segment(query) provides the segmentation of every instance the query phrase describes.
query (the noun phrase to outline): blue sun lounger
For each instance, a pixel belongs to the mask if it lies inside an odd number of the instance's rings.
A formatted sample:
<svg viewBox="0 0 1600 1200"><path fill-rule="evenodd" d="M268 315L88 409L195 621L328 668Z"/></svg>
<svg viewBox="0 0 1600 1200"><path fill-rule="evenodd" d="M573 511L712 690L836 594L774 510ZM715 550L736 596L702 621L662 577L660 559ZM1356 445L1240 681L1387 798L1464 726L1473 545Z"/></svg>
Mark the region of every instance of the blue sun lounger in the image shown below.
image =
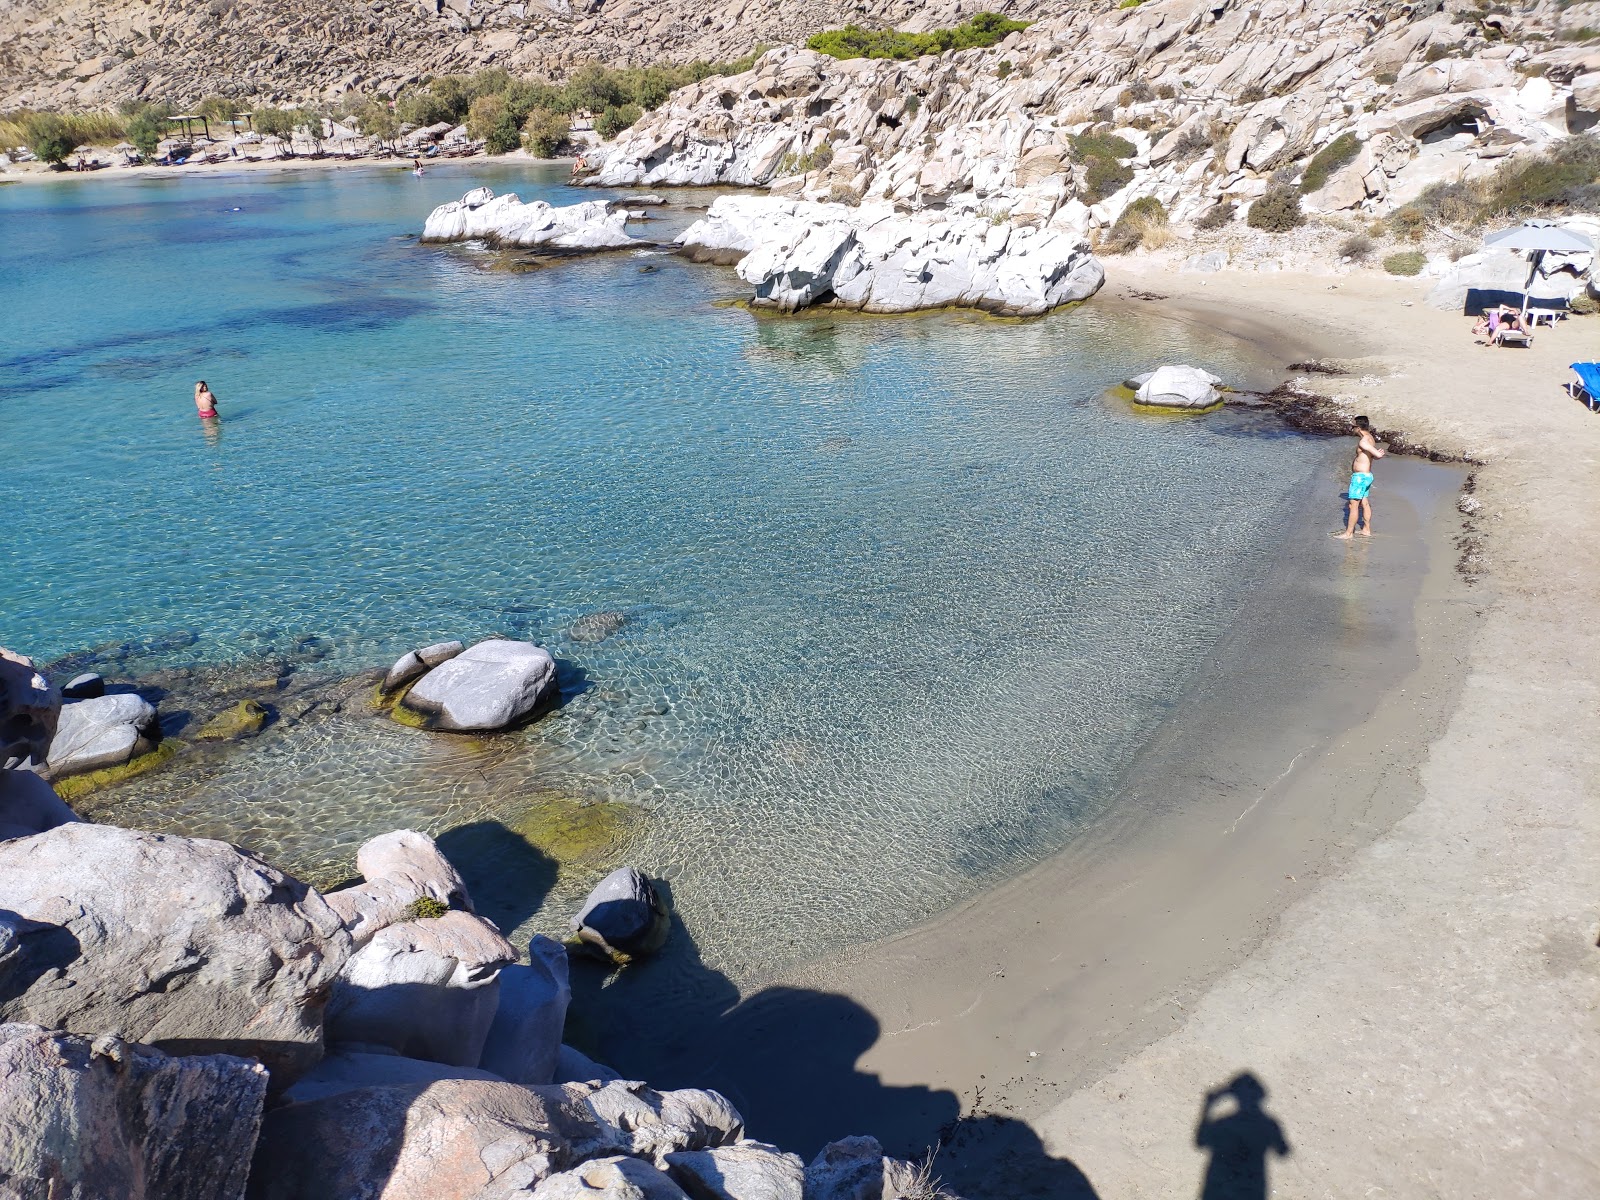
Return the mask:
<svg viewBox="0 0 1600 1200"><path fill-rule="evenodd" d="M1576 380L1568 384L1569 394L1582 401L1593 411L1600 411L1600 363L1571 363L1571 368L1577 376Z"/></svg>

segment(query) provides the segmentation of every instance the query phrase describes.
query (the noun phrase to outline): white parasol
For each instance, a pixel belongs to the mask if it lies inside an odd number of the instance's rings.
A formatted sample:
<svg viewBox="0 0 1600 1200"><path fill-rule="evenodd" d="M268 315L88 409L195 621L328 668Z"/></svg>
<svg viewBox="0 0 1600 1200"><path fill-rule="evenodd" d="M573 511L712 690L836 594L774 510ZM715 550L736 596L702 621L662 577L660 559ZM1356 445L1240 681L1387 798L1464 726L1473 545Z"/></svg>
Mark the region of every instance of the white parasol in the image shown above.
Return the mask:
<svg viewBox="0 0 1600 1200"><path fill-rule="evenodd" d="M1546 253L1593 253L1595 248L1588 238L1561 227L1549 220L1529 219L1519 226L1489 235L1484 239L1487 248L1529 255L1530 268L1524 289L1522 316L1526 318L1529 305L1531 286Z"/></svg>

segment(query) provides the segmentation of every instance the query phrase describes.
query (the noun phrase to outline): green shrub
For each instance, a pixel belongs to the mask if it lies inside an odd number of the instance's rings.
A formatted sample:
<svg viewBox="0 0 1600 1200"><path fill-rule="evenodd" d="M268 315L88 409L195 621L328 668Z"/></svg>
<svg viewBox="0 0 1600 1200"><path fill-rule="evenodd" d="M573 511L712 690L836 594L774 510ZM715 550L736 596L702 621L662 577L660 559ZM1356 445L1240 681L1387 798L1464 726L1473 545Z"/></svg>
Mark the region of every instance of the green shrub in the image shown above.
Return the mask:
<svg viewBox="0 0 1600 1200"><path fill-rule="evenodd" d="M1338 255L1357 261L1363 261L1376 247L1375 241L1365 233L1357 233L1351 235L1342 241L1338 249Z"/></svg>
<svg viewBox="0 0 1600 1200"><path fill-rule="evenodd" d="M642 115L642 108L637 104L630 103L605 109L595 121L595 130L604 139L608 140L612 139L635 123Z"/></svg>
<svg viewBox="0 0 1600 1200"><path fill-rule="evenodd" d="M908 118L914 118L920 110L921 97L916 93L911 93L905 97L904 104L904 110Z"/></svg>
<svg viewBox="0 0 1600 1200"><path fill-rule="evenodd" d="M1101 248L1112 254L1128 253L1154 240L1157 231L1164 230L1169 222L1169 216L1163 204L1154 196L1145 196L1135 200L1128 205L1108 232L1101 240Z"/></svg>
<svg viewBox="0 0 1600 1200"><path fill-rule="evenodd" d="M1131 167L1114 159L1102 157L1093 157L1088 160L1084 172L1084 195L1089 204L1095 203L1113 194L1132 181L1133 171Z"/></svg>
<svg viewBox="0 0 1600 1200"><path fill-rule="evenodd" d="M1224 201L1217 204L1199 216L1194 223L1199 230L1212 231L1221 229L1233 221L1238 205L1232 201Z"/></svg>
<svg viewBox="0 0 1600 1200"><path fill-rule="evenodd" d="M1449 56L1450 52L1448 48L1439 44L1430 45L1424 56L1424 62L1428 64L1434 63Z"/></svg>
<svg viewBox="0 0 1600 1200"><path fill-rule="evenodd" d="M385 141L393 140L399 133L399 118L387 104L380 100L368 99L356 115L356 119L363 134Z"/></svg>
<svg viewBox="0 0 1600 1200"><path fill-rule="evenodd" d="M220 95L213 95L203 99L194 111L201 115L210 123L215 123L221 126L229 126L236 111L235 102L230 98Z"/></svg>
<svg viewBox="0 0 1600 1200"><path fill-rule="evenodd" d="M995 71L995 75L997 79L1003 80L1009 77L1013 69L1012 63L1008 60L1001 60L997 65Z"/></svg>
<svg viewBox="0 0 1600 1200"><path fill-rule="evenodd" d="M404 909L404 914L407 920L430 919L440 918L450 911L450 906L432 897L424 896L413 901Z"/></svg>
<svg viewBox="0 0 1600 1200"><path fill-rule="evenodd" d="M1491 176L1473 181L1435 184L1425 189L1418 199L1389 215L1390 226L1398 235L1418 241L1431 223L1467 229L1541 212L1593 209L1600 206L1600 135L1592 131L1563 139L1541 155L1525 155L1503 161Z"/></svg>
<svg viewBox="0 0 1600 1200"><path fill-rule="evenodd" d="M67 158L78 144L66 121L58 115L51 113L32 113L23 122L24 142L39 159L50 164L59 164Z"/></svg>
<svg viewBox="0 0 1600 1200"><path fill-rule="evenodd" d="M286 138L292 134L295 124L294 114L287 110L269 107L256 110L252 115L252 123L256 131L265 136L274 136ZM130 131L130 140L134 140L132 136Z"/></svg>
<svg viewBox="0 0 1600 1200"><path fill-rule="evenodd" d="M1352 132L1347 132L1332 141L1313 157L1305 170L1300 187L1302 193L1309 194L1322 188L1334 173L1354 160L1360 152L1362 141Z"/></svg>
<svg viewBox="0 0 1600 1200"><path fill-rule="evenodd" d="M148 159L156 157L159 144L167 135L170 126L169 113L165 107L152 105L139 108L128 116L125 127L125 135L128 141L135 146L142 157ZM256 128L264 134L271 131L258 122ZM292 129L292 121L285 130ZM265 110L272 113L280 110Z"/></svg>
<svg viewBox="0 0 1600 1200"><path fill-rule="evenodd" d="M1107 133L1086 132L1069 138L1073 154L1081 160L1099 157L1115 159L1125 159L1133 157L1137 148L1125 138Z"/></svg>
<svg viewBox="0 0 1600 1200"><path fill-rule="evenodd" d="M1139 7L1146 0L1119 0L1118 9L1129 9Z"/></svg>
<svg viewBox="0 0 1600 1200"><path fill-rule="evenodd" d="M960 25L916 34L894 30L868 30L853 24L815 34L805 42L809 49L840 59L866 58L903 60L950 51L993 46L1010 33L1027 28L1030 22L1013 20L992 12L982 12Z"/></svg>
<svg viewBox="0 0 1600 1200"><path fill-rule="evenodd" d="M1426 255L1421 250L1405 250L1389 254L1383 260L1383 268L1390 274L1400 276L1416 276L1423 270L1427 261Z"/></svg>
<svg viewBox="0 0 1600 1200"><path fill-rule="evenodd" d="M1396 84L1398 80L1398 76L1397 72L1391 71L1383 71L1375 74L1374 79L1379 85L1390 86Z"/></svg>
<svg viewBox="0 0 1600 1200"><path fill-rule="evenodd" d="M1268 232L1279 233L1294 229L1303 223L1304 217L1300 207L1300 192L1288 185L1274 185L1251 205L1247 215L1247 223L1250 227Z"/></svg>
<svg viewBox="0 0 1600 1200"><path fill-rule="evenodd" d="M494 130L497 123L501 122L506 116L506 107L504 97L498 94L490 94L477 97L470 104L466 118L467 135L476 140L486 140Z"/></svg>
<svg viewBox="0 0 1600 1200"><path fill-rule="evenodd" d="M522 127L523 143L530 154L542 158L554 157L566 142L570 134L570 122L566 115L544 108L536 108L529 113Z"/></svg>
<svg viewBox="0 0 1600 1200"><path fill-rule="evenodd" d="M1600 301L1585 291L1571 298L1568 303L1568 312L1579 315L1592 315L1600 312Z"/></svg>

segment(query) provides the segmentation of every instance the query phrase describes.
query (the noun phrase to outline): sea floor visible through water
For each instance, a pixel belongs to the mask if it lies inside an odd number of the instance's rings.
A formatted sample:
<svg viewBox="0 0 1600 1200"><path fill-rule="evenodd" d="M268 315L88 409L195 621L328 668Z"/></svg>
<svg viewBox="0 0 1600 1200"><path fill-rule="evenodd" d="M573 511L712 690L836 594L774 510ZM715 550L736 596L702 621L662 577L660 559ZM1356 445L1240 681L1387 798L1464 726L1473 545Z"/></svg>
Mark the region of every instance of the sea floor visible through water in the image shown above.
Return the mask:
<svg viewBox="0 0 1600 1200"><path fill-rule="evenodd" d="M649 248L550 262L415 241L428 209L481 183L563 203L573 199L550 168L466 164L416 179L398 170L70 182L0 192L0 292L11 315L0 335L0 404L8 435L0 498L10 514L11 568L0 581L0 641L42 661L164 683L170 730L182 740L207 716L181 701L254 690L283 717L255 742L194 752L83 802L96 818L237 842L323 884L348 876L361 841L400 825L430 830L459 856L489 915L519 933L558 932L584 887L623 860L665 880L702 960L737 982L906 926L1048 857L1093 818L1270 567L1299 497L1317 488L1337 511L1339 454L1255 411L1152 417L1106 394L1107 387L1162 362L1193 362L1247 388L1276 384L1278 362L1247 344L1143 306L1090 305L1029 322L950 312L900 318L753 315L734 273ZM496 634L547 644L562 664L563 706L526 730L485 739L419 732L373 709L364 675L420 643ZM200 428L189 396L200 377L221 397L221 433ZM710 198L698 192L638 232L672 232Z"/></svg>

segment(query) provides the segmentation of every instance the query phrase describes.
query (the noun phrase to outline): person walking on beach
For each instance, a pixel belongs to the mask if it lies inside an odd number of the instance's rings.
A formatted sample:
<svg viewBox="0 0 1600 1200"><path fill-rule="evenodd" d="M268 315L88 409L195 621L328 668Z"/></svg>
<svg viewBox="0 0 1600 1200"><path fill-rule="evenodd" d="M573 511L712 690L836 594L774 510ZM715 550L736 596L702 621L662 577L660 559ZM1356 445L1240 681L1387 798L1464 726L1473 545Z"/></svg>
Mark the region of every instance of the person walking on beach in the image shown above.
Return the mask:
<svg viewBox="0 0 1600 1200"><path fill-rule="evenodd" d="M216 406L217 402L215 396L210 390L205 380L200 380L195 386L194 398L198 416L203 420L219 419L220 415Z"/></svg>
<svg viewBox="0 0 1600 1200"><path fill-rule="evenodd" d="M1353 459L1347 497L1348 501L1347 524L1344 531L1335 536L1346 541L1354 536L1359 519L1362 536L1371 536L1371 511L1369 495L1373 481L1372 464L1375 459L1385 457L1386 451L1375 440L1367 417L1363 415L1354 418L1358 442Z"/></svg>

